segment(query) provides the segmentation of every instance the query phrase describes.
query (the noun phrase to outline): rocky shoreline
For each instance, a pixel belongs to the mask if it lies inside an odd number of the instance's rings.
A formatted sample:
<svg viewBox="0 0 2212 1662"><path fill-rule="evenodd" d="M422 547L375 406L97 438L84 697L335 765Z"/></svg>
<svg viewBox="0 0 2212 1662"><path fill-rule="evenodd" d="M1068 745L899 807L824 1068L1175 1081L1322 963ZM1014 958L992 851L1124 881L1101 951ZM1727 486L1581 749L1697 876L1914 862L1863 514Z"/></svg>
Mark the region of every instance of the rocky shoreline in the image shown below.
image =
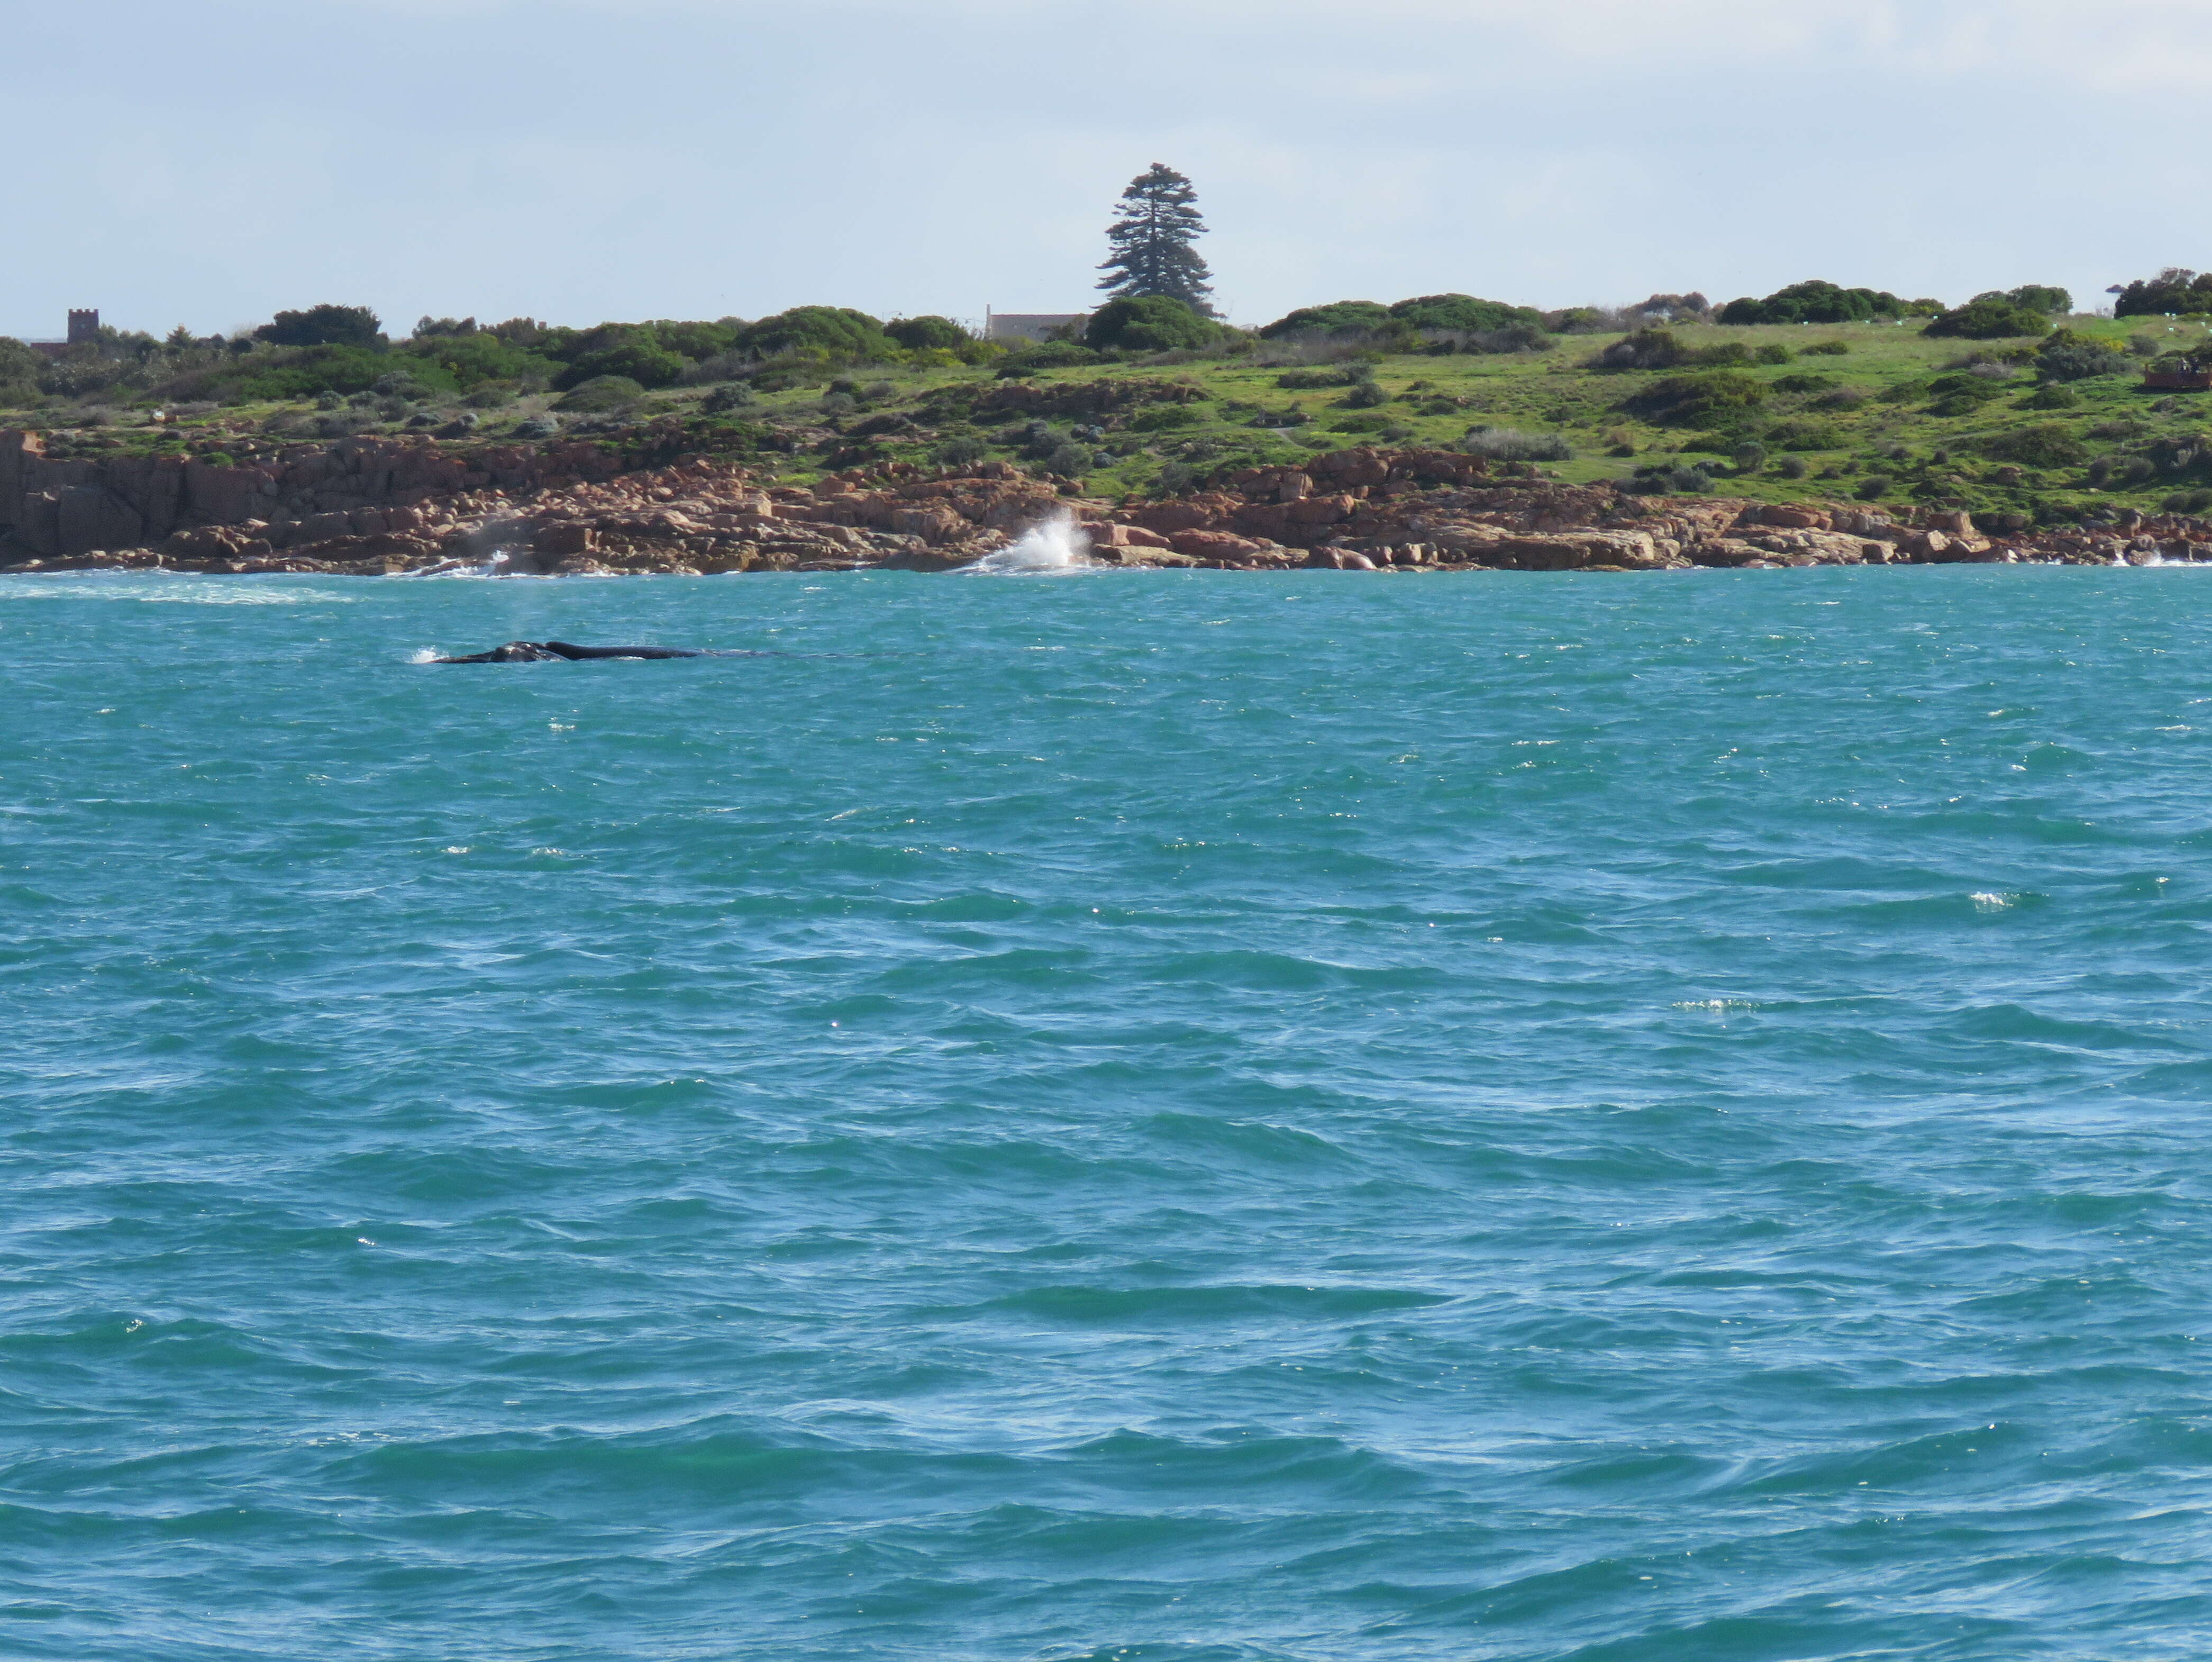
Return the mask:
<svg viewBox="0 0 2212 1662"><path fill-rule="evenodd" d="M1098 563L1275 571L1299 567L1413 573L1458 570L1609 571L1908 563L2166 563L2212 560L2212 521L2130 513L2094 528L1978 527L1966 514L1815 502L1779 507L1715 496L1657 496L1564 483L1454 451L1352 448L1316 456L1298 468L1246 469L1193 495L1125 504L1086 498L1002 461L941 470L896 462L830 475L811 487L763 484L752 469L701 455L655 461L584 442L453 447L422 439L360 438L294 447L264 462L225 466L179 458L49 459L36 434L0 430L0 573L125 570L389 575L465 565L547 575L957 569L998 551L1056 514L1070 516Z"/></svg>

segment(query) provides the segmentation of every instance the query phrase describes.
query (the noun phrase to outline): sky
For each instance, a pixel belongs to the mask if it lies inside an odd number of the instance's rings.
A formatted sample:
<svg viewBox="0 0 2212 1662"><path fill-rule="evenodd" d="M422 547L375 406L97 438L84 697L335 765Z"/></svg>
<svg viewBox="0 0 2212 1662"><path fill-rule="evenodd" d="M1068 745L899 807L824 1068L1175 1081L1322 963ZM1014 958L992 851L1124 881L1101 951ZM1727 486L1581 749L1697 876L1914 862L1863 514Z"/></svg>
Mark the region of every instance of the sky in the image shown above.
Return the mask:
<svg viewBox="0 0 2212 1662"><path fill-rule="evenodd" d="M2174 265L2212 267L2212 148L2198 137L2212 76L2212 0L0 0L0 94L15 160L0 174L0 335L58 336L70 306L97 306L118 327L228 332L317 301L372 305L396 333L425 314L588 324L609 319L758 317L800 303L850 305L878 315L1087 309L1119 190L1156 160L1193 178L1222 310L1254 326L1302 304L1456 291L1549 308L1698 289L1719 301L1813 277L1955 301L1990 288L2057 282L2091 305L2108 285Z"/></svg>

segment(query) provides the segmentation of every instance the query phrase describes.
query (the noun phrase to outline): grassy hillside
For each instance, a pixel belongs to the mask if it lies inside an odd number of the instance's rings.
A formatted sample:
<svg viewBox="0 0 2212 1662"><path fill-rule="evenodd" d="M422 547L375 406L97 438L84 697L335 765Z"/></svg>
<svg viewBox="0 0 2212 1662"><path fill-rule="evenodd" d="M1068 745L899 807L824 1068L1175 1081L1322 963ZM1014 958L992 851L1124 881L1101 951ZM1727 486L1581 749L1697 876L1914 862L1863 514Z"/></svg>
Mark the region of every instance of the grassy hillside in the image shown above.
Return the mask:
<svg viewBox="0 0 2212 1662"><path fill-rule="evenodd" d="M702 383L648 392L631 380L593 380L563 393L532 369L561 366L517 350L472 378L449 344L394 347L373 382L360 366L258 350L243 366L131 393L129 403L49 399L0 420L47 429L58 453L144 449L242 458L351 431L426 432L448 441L539 441L557 433L654 450L740 456L795 481L872 463L1009 460L1107 496L1185 491L1225 468L1283 462L1359 443L1468 447L1576 482L1620 479L1673 494L1708 489L1777 501L1843 496L2068 521L2118 507L2212 508L2212 393L2146 392L2139 371L2150 356L2205 343L2202 320L2075 319L2067 323L2094 373L2057 380L2033 342L1932 340L1919 321L1779 326L1683 326L1636 339L1648 367L1605 368L1625 354L1620 333L1550 336L1549 350L1434 355L1237 339L1222 351L1104 361L962 362L947 350L915 351L905 363L837 368L825 363L708 362L686 375ZM305 388L343 366L358 390Z"/></svg>

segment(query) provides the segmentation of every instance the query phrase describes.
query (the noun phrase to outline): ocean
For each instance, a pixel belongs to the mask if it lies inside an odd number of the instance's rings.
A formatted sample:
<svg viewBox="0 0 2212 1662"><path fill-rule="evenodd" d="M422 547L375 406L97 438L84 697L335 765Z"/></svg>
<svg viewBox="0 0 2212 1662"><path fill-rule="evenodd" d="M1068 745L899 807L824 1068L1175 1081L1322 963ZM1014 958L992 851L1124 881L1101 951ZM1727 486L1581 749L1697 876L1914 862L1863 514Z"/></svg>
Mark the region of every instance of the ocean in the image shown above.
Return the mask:
<svg viewBox="0 0 2212 1662"><path fill-rule="evenodd" d="M1954 567L1651 575L843 575L546 581L58 575L0 584L0 1656L69 1662L1771 1662L2201 1658L2212 1649L2212 588L2192 571ZM759 656L443 667L413 659L546 637L733 648Z"/></svg>

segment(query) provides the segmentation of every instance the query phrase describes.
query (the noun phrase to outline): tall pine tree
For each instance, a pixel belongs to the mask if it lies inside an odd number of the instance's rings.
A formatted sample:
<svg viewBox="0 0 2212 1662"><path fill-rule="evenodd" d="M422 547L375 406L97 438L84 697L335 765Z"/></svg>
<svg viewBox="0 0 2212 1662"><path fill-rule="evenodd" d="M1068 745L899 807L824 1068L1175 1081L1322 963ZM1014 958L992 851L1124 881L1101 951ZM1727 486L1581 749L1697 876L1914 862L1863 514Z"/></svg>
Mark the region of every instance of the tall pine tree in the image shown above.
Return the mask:
<svg viewBox="0 0 2212 1662"><path fill-rule="evenodd" d="M1109 274L1097 285L1119 297L1164 295L1182 301L1201 314L1212 316L1210 270L1193 244L1206 229L1189 179L1163 164L1157 163L1133 180L1121 196L1116 218L1107 232L1113 255L1099 269Z"/></svg>

